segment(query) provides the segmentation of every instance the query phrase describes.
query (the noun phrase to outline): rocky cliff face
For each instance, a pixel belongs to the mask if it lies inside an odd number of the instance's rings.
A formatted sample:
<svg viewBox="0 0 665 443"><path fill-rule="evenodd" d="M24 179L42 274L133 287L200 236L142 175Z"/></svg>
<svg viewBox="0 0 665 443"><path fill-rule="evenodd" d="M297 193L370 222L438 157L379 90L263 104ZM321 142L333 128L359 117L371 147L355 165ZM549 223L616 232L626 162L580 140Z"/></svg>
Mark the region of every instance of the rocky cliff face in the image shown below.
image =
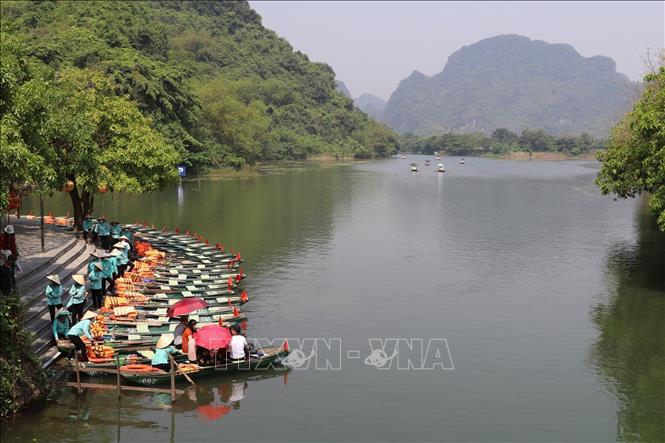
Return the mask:
<svg viewBox="0 0 665 443"><path fill-rule="evenodd" d="M583 57L569 44L551 44L515 35L503 35L483 40L462 48L450 56L442 72L431 77L415 71L408 78L404 79L390 97L383 114L383 120L397 131L427 134L444 131L467 132L490 132L497 128L504 127L518 132L525 128L542 129L553 134L577 134L586 132L602 138L626 110L638 86L624 75L617 72L614 61L604 56Z"/></svg>

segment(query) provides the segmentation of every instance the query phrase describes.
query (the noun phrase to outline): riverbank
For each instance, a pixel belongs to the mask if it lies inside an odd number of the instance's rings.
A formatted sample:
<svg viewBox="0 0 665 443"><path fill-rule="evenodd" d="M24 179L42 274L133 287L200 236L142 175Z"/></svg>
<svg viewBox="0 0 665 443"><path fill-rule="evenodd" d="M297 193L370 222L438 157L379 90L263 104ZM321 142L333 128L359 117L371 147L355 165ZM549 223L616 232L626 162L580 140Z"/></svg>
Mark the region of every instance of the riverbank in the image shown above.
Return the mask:
<svg viewBox="0 0 665 443"><path fill-rule="evenodd" d="M549 161L581 160L596 160L596 151L586 153L578 155L572 155L562 152L537 152L517 151L504 154L492 154L490 153L481 155L481 157L485 158L505 160L517 160L522 161L526 160Z"/></svg>

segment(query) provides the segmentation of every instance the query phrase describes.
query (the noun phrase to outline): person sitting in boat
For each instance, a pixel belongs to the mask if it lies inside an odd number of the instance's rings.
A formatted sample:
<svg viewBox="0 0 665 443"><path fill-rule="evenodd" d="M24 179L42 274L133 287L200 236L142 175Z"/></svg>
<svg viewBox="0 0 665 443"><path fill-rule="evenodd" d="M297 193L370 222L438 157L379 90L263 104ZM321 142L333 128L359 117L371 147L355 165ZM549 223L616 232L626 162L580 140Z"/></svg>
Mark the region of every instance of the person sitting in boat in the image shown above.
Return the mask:
<svg viewBox="0 0 665 443"><path fill-rule="evenodd" d="M199 366L215 366L216 362L216 351L212 350L209 350L199 346L196 346L197 361Z"/></svg>
<svg viewBox="0 0 665 443"><path fill-rule="evenodd" d="M181 351L189 356L190 340L194 340L193 335L196 330L196 326L197 322L193 319L190 319L187 324L182 335L182 346ZM190 358L190 361L196 362L195 352L193 355L194 359ZM194 345L195 347L195 343L191 343Z"/></svg>
<svg viewBox="0 0 665 443"><path fill-rule="evenodd" d="M71 326L70 316L71 314L68 310L64 309L59 309L55 314L55 318L52 325L52 330L53 336L56 342L62 339L66 339Z"/></svg>
<svg viewBox="0 0 665 443"><path fill-rule="evenodd" d="M156 344L156 349L151 361L151 365L164 371L170 371L169 356L174 354L176 351L175 347L171 346L174 339L174 334L170 333L166 333L161 335Z"/></svg>
<svg viewBox="0 0 665 443"><path fill-rule="evenodd" d="M182 336L188 324L189 318L186 314L180 317L180 322L176 327L174 331L174 344L176 348L180 349L182 346Z"/></svg>
<svg viewBox="0 0 665 443"><path fill-rule="evenodd" d="M246 338L242 334L240 325L235 324L231 329L232 338L228 346L229 350L229 357L232 362L237 361L244 360L248 354L249 348Z"/></svg>
<svg viewBox="0 0 665 443"><path fill-rule="evenodd" d="M95 340L91 332L91 324L90 319L95 318L98 314L92 311L88 311L83 316L80 322L71 327L67 333L67 337L74 345L77 351L81 352L81 357L78 361L84 362L88 361L86 346L80 336L86 336L91 341Z"/></svg>
<svg viewBox="0 0 665 443"><path fill-rule="evenodd" d="M60 280L58 275L49 275L46 277L49 282L45 290L45 294L49 311L50 318L52 323L53 323L55 316L55 311L63 307L61 298L62 296L62 288Z"/></svg>

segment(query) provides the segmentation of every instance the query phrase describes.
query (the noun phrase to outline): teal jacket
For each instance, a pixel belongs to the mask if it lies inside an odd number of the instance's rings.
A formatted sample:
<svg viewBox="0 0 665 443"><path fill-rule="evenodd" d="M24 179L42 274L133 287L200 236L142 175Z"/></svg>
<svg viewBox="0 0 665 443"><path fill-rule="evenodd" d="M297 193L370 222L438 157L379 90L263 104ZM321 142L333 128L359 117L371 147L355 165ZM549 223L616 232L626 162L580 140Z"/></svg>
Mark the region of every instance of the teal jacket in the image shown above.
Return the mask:
<svg viewBox="0 0 665 443"><path fill-rule="evenodd" d="M117 239L119 238L123 228L122 227L120 224L115 224L117 225L111 225L110 228L110 233L113 238Z"/></svg>
<svg viewBox="0 0 665 443"><path fill-rule="evenodd" d="M76 283L74 283L69 291L70 298L66 306L69 307L74 304L79 304L85 302L85 286L79 285Z"/></svg>
<svg viewBox="0 0 665 443"><path fill-rule="evenodd" d="M45 288L45 293L48 305L57 305L62 304L61 298L62 294L62 288L60 285L50 284Z"/></svg>
<svg viewBox="0 0 665 443"><path fill-rule="evenodd" d="M111 257L109 258L105 258L102 260L103 270L103 278L107 279L111 279L116 272L117 274L117 262L115 257Z"/></svg>
<svg viewBox="0 0 665 443"><path fill-rule="evenodd" d="M101 236L108 236L110 233L110 226L108 222L104 221L103 223L99 222L97 223L95 228L98 235Z"/></svg>
<svg viewBox="0 0 665 443"><path fill-rule="evenodd" d="M90 288L95 290L100 289L102 289L102 285L103 271L97 270L98 269L93 269L88 275L88 279L90 282Z"/></svg>
<svg viewBox="0 0 665 443"><path fill-rule="evenodd" d="M88 263L87 268L87 272L90 273L94 270L94 265L97 263L102 263L101 260L96 258L92 258Z"/></svg>
<svg viewBox="0 0 665 443"><path fill-rule="evenodd" d="M63 322L57 319L55 319L53 323L52 328L53 335L56 340L63 338L66 338L70 329L70 324L68 319Z"/></svg>
<svg viewBox="0 0 665 443"><path fill-rule="evenodd" d="M91 232L93 228L93 223L92 219L84 219L82 223L82 225L83 231L87 232Z"/></svg>
<svg viewBox="0 0 665 443"><path fill-rule="evenodd" d="M91 320L82 320L69 329L67 333L68 336L79 336L84 335L93 341L93 339L90 328L91 324Z"/></svg>
<svg viewBox="0 0 665 443"><path fill-rule="evenodd" d="M168 359L169 354L174 354L176 351L173 346L169 346L161 349L156 349L153 358L152 356L151 364L154 366L161 364L169 363L169 357Z"/></svg>
<svg viewBox="0 0 665 443"><path fill-rule="evenodd" d="M122 232L121 232L120 236L127 236L130 244L133 244L133 234L130 230L123 228Z"/></svg>
<svg viewBox="0 0 665 443"><path fill-rule="evenodd" d="M121 266L122 265L128 264L129 260L128 255L128 249L126 248L122 250L122 254L118 256L117 257L118 262Z"/></svg>

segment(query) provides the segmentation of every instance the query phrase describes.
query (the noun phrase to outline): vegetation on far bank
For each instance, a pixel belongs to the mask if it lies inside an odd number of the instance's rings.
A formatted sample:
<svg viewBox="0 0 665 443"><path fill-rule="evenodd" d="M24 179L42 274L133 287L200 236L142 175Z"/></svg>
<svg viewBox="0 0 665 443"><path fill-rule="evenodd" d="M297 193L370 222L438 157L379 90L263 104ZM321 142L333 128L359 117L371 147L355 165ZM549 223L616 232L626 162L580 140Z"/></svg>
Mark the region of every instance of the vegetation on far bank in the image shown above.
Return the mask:
<svg viewBox="0 0 665 443"><path fill-rule="evenodd" d="M482 133L447 133L430 136L419 136L412 134L403 134L400 139L400 146L403 151L430 155L436 152L443 152L447 155L460 156L483 155L490 154L501 158L509 156L516 152L537 153L557 153L567 156L574 157L594 152L604 147L604 141L596 139L587 134L583 134L579 136L553 136L541 130L524 129L519 135L505 128L497 128L489 137Z"/></svg>

